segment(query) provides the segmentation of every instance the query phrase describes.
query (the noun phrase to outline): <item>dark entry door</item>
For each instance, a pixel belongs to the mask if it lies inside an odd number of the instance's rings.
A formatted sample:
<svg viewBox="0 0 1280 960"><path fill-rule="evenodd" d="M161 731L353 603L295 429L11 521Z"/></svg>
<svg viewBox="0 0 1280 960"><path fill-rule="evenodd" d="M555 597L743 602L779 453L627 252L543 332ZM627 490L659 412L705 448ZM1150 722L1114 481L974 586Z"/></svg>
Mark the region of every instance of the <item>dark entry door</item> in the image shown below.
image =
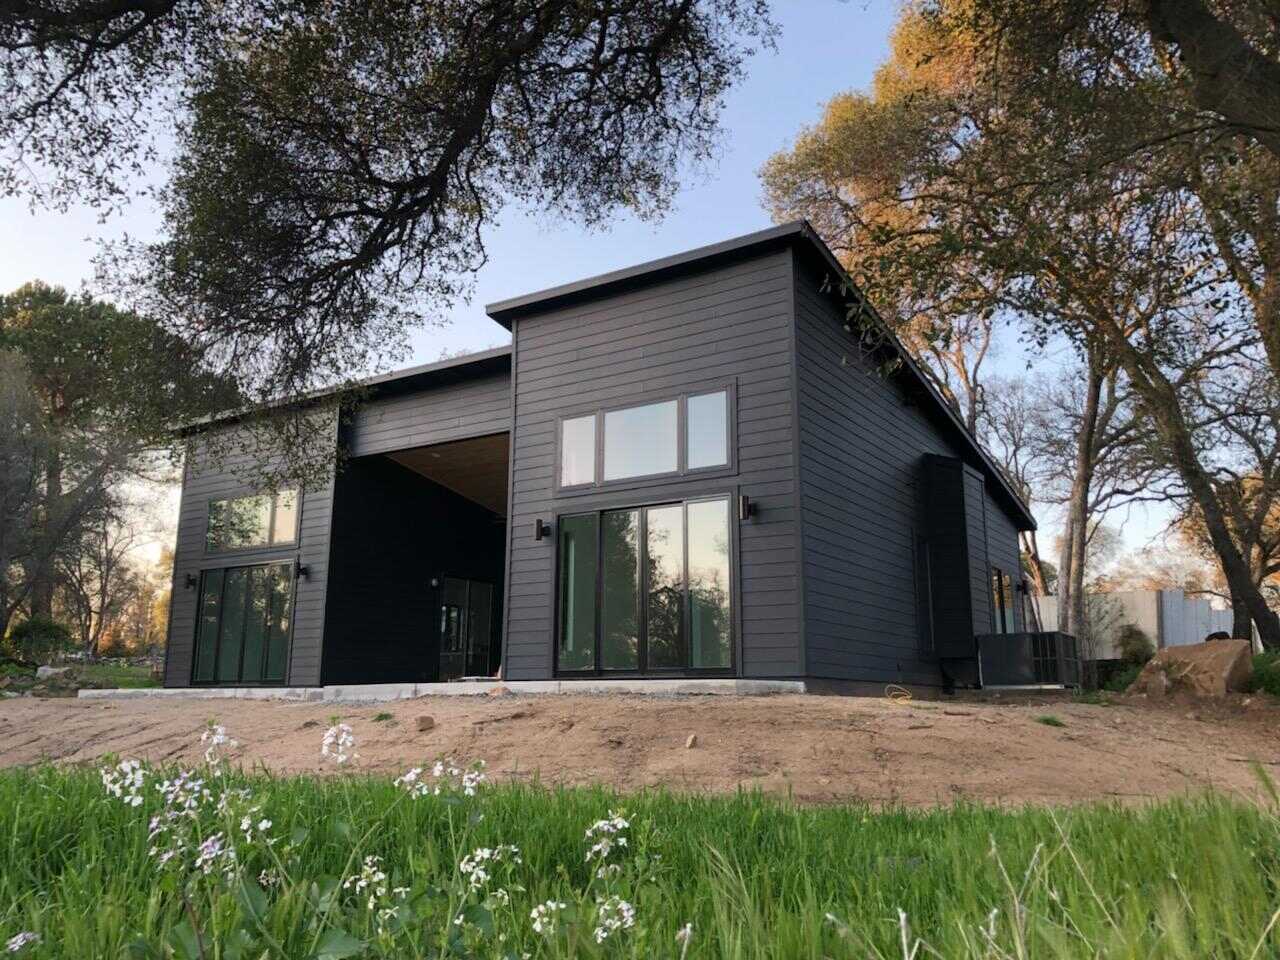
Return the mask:
<svg viewBox="0 0 1280 960"><path fill-rule="evenodd" d="M495 587L489 583L458 578L446 577L442 579L439 618L440 653L439 679L444 682L466 676L488 676L491 672L490 662L494 616Z"/></svg>

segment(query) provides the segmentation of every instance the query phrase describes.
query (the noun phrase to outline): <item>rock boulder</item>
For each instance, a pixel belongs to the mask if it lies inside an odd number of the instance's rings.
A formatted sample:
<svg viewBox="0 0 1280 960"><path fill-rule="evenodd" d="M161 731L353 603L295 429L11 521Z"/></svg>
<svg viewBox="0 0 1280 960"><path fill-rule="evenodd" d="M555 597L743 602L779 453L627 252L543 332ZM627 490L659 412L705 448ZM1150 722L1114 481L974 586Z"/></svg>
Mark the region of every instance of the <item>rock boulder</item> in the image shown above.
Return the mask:
<svg viewBox="0 0 1280 960"><path fill-rule="evenodd" d="M1232 639L1163 648L1146 664L1129 689L1129 693L1145 693L1154 697L1176 692L1187 692L1199 697L1223 697L1229 692L1242 692L1247 690L1252 674L1252 649L1249 641Z"/></svg>

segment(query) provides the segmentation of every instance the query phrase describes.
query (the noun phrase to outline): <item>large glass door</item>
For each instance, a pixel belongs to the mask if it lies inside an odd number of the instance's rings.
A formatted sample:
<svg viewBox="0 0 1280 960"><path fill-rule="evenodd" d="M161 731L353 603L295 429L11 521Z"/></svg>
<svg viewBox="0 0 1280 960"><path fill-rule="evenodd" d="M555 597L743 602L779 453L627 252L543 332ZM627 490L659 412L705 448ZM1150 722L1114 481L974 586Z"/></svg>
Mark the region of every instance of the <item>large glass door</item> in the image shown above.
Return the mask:
<svg viewBox="0 0 1280 960"><path fill-rule="evenodd" d="M559 521L557 670L563 673L675 673L730 670L732 666L731 553L730 501L722 497L562 517Z"/></svg>
<svg viewBox="0 0 1280 960"><path fill-rule="evenodd" d="M234 685L283 683L285 677L291 626L294 576L291 562L205 570L201 577L193 682Z"/></svg>

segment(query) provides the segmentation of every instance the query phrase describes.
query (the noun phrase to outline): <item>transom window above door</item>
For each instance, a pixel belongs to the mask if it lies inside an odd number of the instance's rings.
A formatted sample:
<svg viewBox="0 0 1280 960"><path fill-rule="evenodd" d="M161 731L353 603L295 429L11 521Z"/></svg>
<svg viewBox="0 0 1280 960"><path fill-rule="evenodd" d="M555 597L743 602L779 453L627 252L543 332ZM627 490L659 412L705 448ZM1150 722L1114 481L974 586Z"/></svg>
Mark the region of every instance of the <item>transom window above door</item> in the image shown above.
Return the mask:
<svg viewBox="0 0 1280 960"><path fill-rule="evenodd" d="M636 479L679 475L726 468L731 465L731 392L727 387L643 404L606 409L560 420L558 440L559 456L558 483L559 488L590 487Z"/></svg>
<svg viewBox="0 0 1280 960"><path fill-rule="evenodd" d="M206 536L206 552L211 553L286 545L297 542L298 512L298 490L286 489L273 494L267 493L209 500Z"/></svg>

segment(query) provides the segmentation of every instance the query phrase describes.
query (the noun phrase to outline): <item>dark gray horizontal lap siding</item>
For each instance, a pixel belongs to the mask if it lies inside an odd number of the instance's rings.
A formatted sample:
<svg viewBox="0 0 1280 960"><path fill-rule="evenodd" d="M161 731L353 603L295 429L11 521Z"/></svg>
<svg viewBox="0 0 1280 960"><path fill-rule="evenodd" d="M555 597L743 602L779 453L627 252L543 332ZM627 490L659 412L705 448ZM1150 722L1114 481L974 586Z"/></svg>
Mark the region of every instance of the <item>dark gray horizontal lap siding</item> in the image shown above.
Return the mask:
<svg viewBox="0 0 1280 960"><path fill-rule="evenodd" d="M199 589L184 585L188 573L198 578L201 570L252 563L295 561L308 567L308 577L297 580L291 650L287 683L294 685L317 685L320 681L320 658L324 624L324 606L328 568L333 482L303 491L298 543L284 548L229 554L205 554L205 541L209 500L255 492L255 462L248 456L229 454L217 462L205 462L196 454L185 466L175 551L173 589L165 677L165 686L190 685Z"/></svg>
<svg viewBox="0 0 1280 960"><path fill-rule="evenodd" d="M797 266L797 359L800 435L800 497L803 532L804 607L808 673L816 677L877 682L902 681L935 684L941 679L934 661L921 655L916 606L913 540L921 525L922 458L928 453L959 455L936 423L910 402L897 384L860 359L856 342L843 330L844 316L837 302L821 290L822 278L807 268Z"/></svg>
<svg viewBox="0 0 1280 960"><path fill-rule="evenodd" d="M969 570L972 596L974 631L979 634L993 631L991 586L990 581L990 534L987 523L987 503L982 476L966 469L964 480L968 541L970 556Z"/></svg>
<svg viewBox="0 0 1280 960"><path fill-rule="evenodd" d="M511 680L551 676L554 639L555 542L533 540L533 521L579 510L657 502L705 493L743 491L759 504L759 516L739 527L740 621L744 646L740 670L746 676L794 676L800 672L797 534L791 388L791 254L777 253L518 320L515 332L515 417L511 503L511 540L507 595L505 670ZM556 422L559 417L637 398L677 393L733 381L737 398L738 474L729 477L692 479L630 489L618 487L587 497L557 496L555 489Z"/></svg>
<svg viewBox="0 0 1280 960"><path fill-rule="evenodd" d="M1024 607L1021 601L1022 594L1016 591L1023 578L1018 529L987 488L983 489L987 537L987 562L1009 576L1015 589L1013 604L1016 630L1028 629L1024 623Z"/></svg>
<svg viewBox="0 0 1280 960"><path fill-rule="evenodd" d="M376 399L360 404L349 418L344 429L344 441L351 456L362 456L505 432L510 429L511 405L510 375L501 374L384 399Z"/></svg>

